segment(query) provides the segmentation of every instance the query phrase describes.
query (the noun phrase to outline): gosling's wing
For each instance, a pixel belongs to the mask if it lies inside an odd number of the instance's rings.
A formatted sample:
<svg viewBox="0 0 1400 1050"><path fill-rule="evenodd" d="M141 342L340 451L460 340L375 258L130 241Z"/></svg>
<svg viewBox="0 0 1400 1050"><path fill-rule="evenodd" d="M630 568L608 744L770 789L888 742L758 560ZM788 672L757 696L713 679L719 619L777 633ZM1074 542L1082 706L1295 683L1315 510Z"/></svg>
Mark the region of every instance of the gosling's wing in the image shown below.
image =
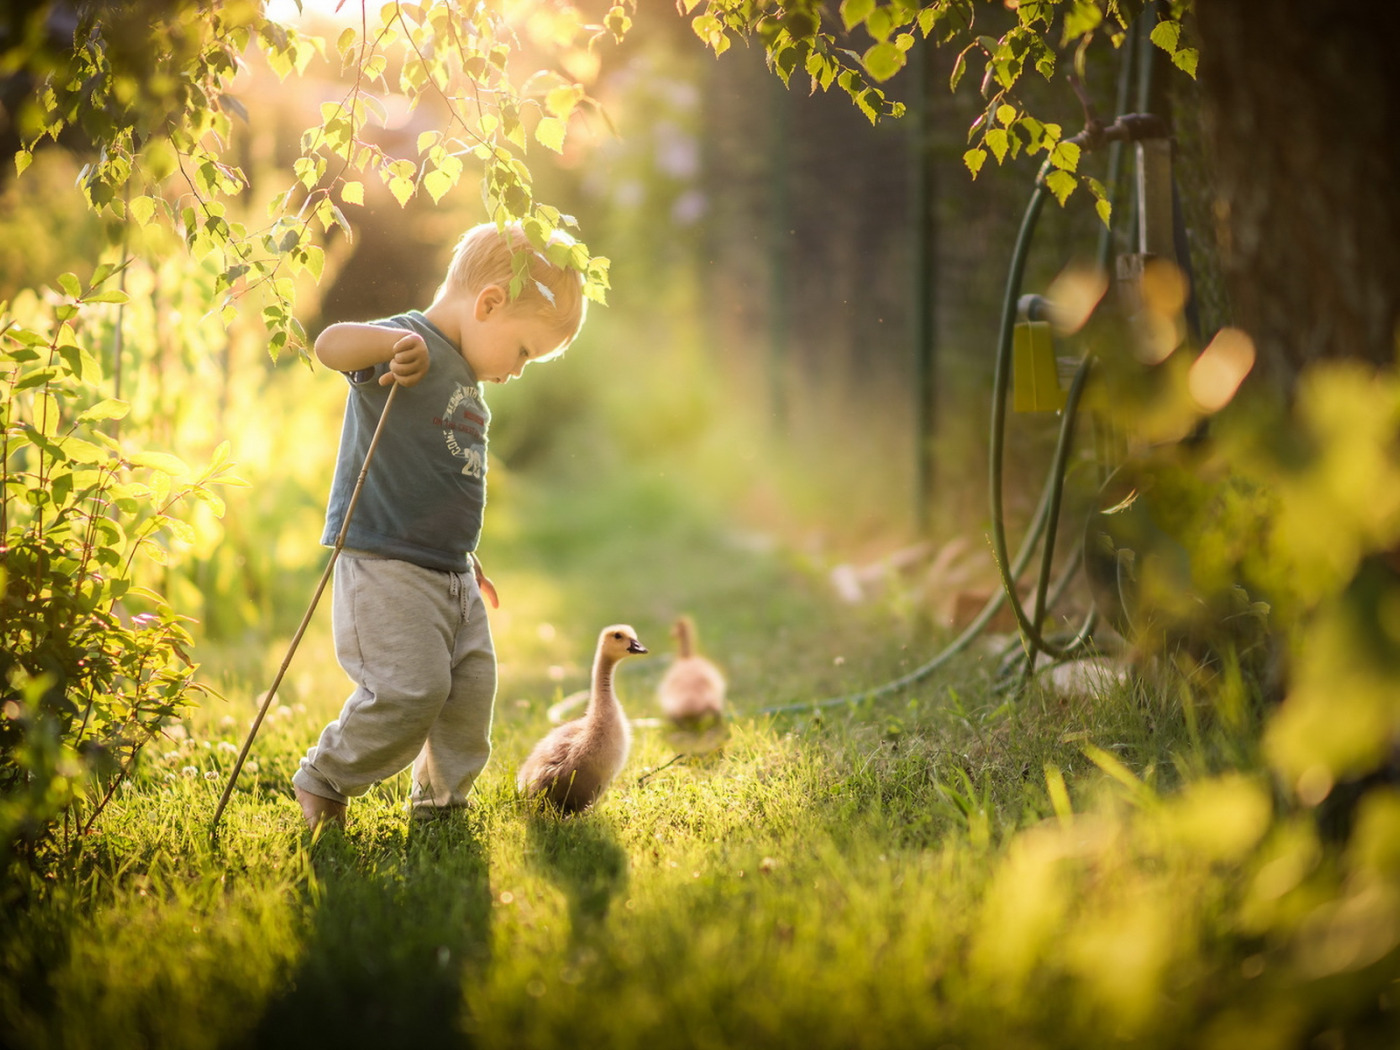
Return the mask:
<svg viewBox="0 0 1400 1050"><path fill-rule="evenodd" d="M556 782L564 771L572 767L582 724L576 720L557 727L537 744L520 768L517 780L518 789L525 794L538 794Z"/></svg>

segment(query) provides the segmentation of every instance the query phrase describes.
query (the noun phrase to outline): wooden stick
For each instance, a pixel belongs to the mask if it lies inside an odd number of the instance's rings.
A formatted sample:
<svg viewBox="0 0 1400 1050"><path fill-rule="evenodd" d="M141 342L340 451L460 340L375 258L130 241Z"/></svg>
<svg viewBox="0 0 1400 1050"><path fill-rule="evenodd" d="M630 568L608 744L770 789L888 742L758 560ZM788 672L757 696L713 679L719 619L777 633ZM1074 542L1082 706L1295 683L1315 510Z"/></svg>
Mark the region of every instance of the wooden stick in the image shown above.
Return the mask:
<svg viewBox="0 0 1400 1050"><path fill-rule="evenodd" d="M397 380L391 388L367 451L331 554L311 601L257 714L231 772L211 823L210 834L211 840L216 838L219 823L250 749L323 593L345 541L352 515L359 499L369 466L399 387Z"/></svg>

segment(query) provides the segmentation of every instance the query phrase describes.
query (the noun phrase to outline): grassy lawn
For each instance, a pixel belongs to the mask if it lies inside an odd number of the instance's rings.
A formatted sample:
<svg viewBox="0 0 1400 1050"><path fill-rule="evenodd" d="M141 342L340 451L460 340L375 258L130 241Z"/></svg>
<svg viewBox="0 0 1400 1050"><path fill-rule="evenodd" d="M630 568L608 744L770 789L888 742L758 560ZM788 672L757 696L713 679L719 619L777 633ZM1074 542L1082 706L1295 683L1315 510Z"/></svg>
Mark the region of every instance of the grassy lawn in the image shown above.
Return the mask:
<svg viewBox="0 0 1400 1050"><path fill-rule="evenodd" d="M319 611L211 845L208 823L237 748L282 652L208 651L206 669L226 700L208 702L159 746L98 827L57 869L12 890L0 928L0 1043L17 1047L499 1046L504 1047L1395 1046L1400 908L1400 799L1379 794L1358 812L1350 840L1327 840L1313 816L1279 804L1255 752L1259 716L1219 679L1205 692L1120 685L1091 698L1000 688L995 649L976 648L917 685L882 699L772 715L762 709L861 690L907 673L947 640L898 592L861 608L836 602L817 558L729 527L726 515L653 470L590 489L526 485L501 475L489 566L504 598L494 621L502 665L494 754L467 815L416 827L404 819L405 773L353 802L348 829L307 836L287 780L346 690ZM585 684L594 637L604 623L630 621L653 654L621 665L618 690L633 717L656 715L652 691L667 663L669 622L682 611L696 617L703 649L727 668L735 716L722 749L678 763L659 730L640 728L624 774L593 812L563 821L515 799L514 768L548 726L547 707Z"/></svg>

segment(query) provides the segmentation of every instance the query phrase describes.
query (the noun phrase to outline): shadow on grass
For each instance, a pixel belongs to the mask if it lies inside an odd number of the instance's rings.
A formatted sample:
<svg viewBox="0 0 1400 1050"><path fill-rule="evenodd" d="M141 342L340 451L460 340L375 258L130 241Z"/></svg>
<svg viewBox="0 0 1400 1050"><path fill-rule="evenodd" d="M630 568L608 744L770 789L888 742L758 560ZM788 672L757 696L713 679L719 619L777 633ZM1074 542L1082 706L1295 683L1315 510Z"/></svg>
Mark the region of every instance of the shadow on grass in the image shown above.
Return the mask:
<svg viewBox="0 0 1400 1050"><path fill-rule="evenodd" d="M259 1048L326 1045L391 1047L412 1045L416 1050L467 1047L464 984L477 980L491 962L489 858L476 830L465 818L453 817L377 838L331 829L310 847L317 881L306 890L310 921L303 956L282 994L272 1000L251 1043Z"/></svg>
<svg viewBox="0 0 1400 1050"><path fill-rule="evenodd" d="M533 863L562 890L568 902L571 945L585 945L603 925L613 901L626 887L629 873L627 855L606 827L590 814L563 818L545 807L528 817L528 831L530 854Z"/></svg>

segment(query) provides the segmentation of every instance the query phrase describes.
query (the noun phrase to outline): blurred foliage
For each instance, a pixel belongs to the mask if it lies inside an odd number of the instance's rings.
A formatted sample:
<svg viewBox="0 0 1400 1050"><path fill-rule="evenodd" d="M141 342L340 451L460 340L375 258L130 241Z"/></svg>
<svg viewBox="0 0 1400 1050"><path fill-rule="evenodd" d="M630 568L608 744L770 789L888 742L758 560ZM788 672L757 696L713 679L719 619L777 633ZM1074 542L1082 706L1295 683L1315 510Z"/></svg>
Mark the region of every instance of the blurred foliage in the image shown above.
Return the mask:
<svg viewBox="0 0 1400 1050"><path fill-rule="evenodd" d="M516 5L389 4L329 42L269 20L254 0L231 0L210 5L192 0L149 0L137 18L124 3L43 4L6 41L4 67L34 82L15 115L21 146L14 161L21 175L44 140L79 136L95 153L79 180L95 212L143 228L155 222L178 233L195 259L212 263L226 323L255 304L269 330L268 347L274 357L285 349L305 350L305 335L295 311L295 277L302 272L319 279L325 264L325 240L334 230L354 234L342 207L364 205L366 178L382 183L402 206L422 189L438 202L469 173L479 175L485 213L500 224L520 218L535 248L581 273L589 297L603 299L607 286L607 259L591 256L583 242L549 244L551 233L576 221L533 196L530 170L522 159L530 144L562 152L571 115L591 103L582 84L551 70L520 71ZM242 61L253 51L281 78L303 73L318 54L339 62L350 75L340 100L322 103L317 120L302 133L290 183L270 198L265 221L229 215L229 202L249 189L249 175L227 155L235 119L249 116L231 92ZM435 120L404 156L387 151L368 129L388 121L385 96L433 109ZM553 54L585 53L606 35L621 36L621 26L587 25L570 6L532 34Z"/></svg>
<svg viewBox="0 0 1400 1050"><path fill-rule="evenodd" d="M198 500L222 512L217 486L234 483L225 443L206 467L193 469L170 453L141 451L115 434L130 404L92 394L102 371L92 339L102 331L90 319L127 303L127 294L109 286L114 268L101 266L86 289L73 274L63 274L47 305L30 296L0 313L0 419L4 434L0 454L0 730L0 865L8 866L18 849L29 858L49 844L57 821L87 831L166 720L183 713L197 690L186 622L150 584L152 567L165 562L169 543L194 538L184 505Z"/></svg>
<svg viewBox="0 0 1400 1050"><path fill-rule="evenodd" d="M1287 400L1253 374L1256 354L1246 332L1223 328L1202 347L1190 335L1181 313L1183 296L1153 294L1150 272L1145 296L1134 296L1087 339L1103 350L1097 385L1090 396L1096 414L1125 439L1121 464L1105 488L1090 533L1090 572L1097 576L1099 604L1143 653L1175 658L1189 667L1217 669L1231 660L1245 670L1251 694L1272 712L1265 731L1266 757L1293 801L1316 807L1342 782L1400 777L1400 496L1400 374L1358 361L1319 362L1305 372Z"/></svg>
<svg viewBox="0 0 1400 1050"><path fill-rule="evenodd" d="M1103 38L1115 49L1123 44L1134 18L1145 14L1131 5L1085 0L1028 0L1005 4L967 0L892 0L841 0L836 19L820 0L784 4L726 0L680 0L697 36L718 55L729 49L733 40L755 38L762 43L770 70L787 85L798 72L808 75L813 92L838 86L871 121L904 115L905 103L890 101L879 87L905 68L918 39L934 40L941 47L960 46L948 85L954 92L973 66L981 65L980 92L987 105L969 128L964 164L975 178L990 154L999 165L1022 154L1045 153L1047 184L1062 205L1082 182L1092 194L1105 222L1112 205L1101 181L1077 171L1083 142L1071 141L1061 125L1034 115L1020 91L1022 79L1033 72L1050 81L1062 60L1059 50L1070 51L1074 71L1082 80L1090 47ZM1175 66L1194 77L1197 54L1182 26L1190 3L1176 2L1155 7L1151 42L1170 56Z"/></svg>

